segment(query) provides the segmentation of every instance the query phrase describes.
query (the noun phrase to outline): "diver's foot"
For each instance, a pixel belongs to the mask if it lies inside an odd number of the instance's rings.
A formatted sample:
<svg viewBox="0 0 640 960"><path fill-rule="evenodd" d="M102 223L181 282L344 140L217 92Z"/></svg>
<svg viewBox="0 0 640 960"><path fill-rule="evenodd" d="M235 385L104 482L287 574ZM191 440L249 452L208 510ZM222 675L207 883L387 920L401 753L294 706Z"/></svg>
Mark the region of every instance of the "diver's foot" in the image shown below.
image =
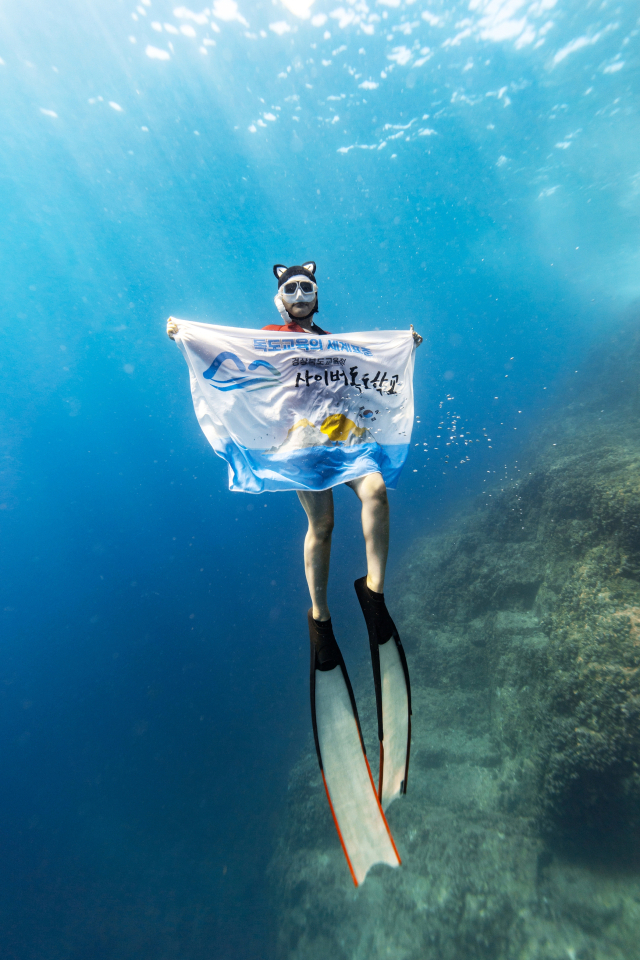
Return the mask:
<svg viewBox="0 0 640 960"><path fill-rule="evenodd" d="M387 609L383 592L374 590L369 584L368 576L355 581L354 586L366 619L370 637L375 636L375 640L378 645L386 643L397 631Z"/></svg>
<svg viewBox="0 0 640 960"><path fill-rule="evenodd" d="M314 619L312 608L308 612L308 620L310 639L315 652L315 660L318 670L327 671L332 669L340 663L341 657L338 645L333 633L331 619L322 621Z"/></svg>

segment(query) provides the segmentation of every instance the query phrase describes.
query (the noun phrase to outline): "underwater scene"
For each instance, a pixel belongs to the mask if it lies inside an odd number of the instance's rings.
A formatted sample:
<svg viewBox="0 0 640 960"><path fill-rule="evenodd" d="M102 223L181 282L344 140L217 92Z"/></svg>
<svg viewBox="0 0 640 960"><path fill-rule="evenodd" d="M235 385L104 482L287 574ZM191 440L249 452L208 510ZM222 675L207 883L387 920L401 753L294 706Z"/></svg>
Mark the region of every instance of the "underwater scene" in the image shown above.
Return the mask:
<svg viewBox="0 0 640 960"><path fill-rule="evenodd" d="M0 440L0 956L14 960L639 960L640 932L640 6L631 0L211 0L183 7L180 0L5 0L0 10L0 242L3 301Z"/></svg>

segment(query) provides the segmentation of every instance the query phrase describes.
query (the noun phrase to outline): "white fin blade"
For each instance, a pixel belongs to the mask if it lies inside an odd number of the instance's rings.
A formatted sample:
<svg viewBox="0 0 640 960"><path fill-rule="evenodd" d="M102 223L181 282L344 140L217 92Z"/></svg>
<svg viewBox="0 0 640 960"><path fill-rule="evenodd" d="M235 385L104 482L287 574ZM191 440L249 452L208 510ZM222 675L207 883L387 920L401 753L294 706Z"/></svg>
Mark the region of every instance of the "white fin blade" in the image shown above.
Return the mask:
<svg viewBox="0 0 640 960"><path fill-rule="evenodd" d="M381 804L384 812L395 798L401 795L406 772L409 724L409 702L405 674L394 638L378 647L380 662L384 737L383 742L384 758Z"/></svg>
<svg viewBox="0 0 640 960"><path fill-rule="evenodd" d="M395 868L400 860L376 794L370 770L363 751L357 725L347 687L340 666L328 671L315 671L315 697L317 732L326 786L341 841L355 882L359 884L363 882L369 869L379 861Z"/></svg>

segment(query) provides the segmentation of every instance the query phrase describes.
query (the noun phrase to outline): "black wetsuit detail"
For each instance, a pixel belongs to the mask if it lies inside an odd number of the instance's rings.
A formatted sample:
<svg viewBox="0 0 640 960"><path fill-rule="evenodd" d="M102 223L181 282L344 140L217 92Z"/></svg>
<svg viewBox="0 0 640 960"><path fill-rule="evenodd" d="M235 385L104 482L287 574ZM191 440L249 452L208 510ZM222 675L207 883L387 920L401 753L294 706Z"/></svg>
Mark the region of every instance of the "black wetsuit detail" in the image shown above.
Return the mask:
<svg viewBox="0 0 640 960"><path fill-rule="evenodd" d="M327 336L328 334L314 322L313 322L309 331L307 331L314 334L317 336ZM287 314L291 317L291 323L296 323L300 326L299 318L293 317L287 310Z"/></svg>

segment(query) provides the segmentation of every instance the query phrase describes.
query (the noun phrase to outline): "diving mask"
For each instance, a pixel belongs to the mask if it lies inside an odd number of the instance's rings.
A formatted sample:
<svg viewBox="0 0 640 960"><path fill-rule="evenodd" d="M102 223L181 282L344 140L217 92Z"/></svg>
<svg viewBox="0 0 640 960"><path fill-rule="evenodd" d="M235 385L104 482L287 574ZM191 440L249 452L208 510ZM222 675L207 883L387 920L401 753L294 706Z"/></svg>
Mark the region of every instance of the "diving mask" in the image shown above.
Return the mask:
<svg viewBox="0 0 640 960"><path fill-rule="evenodd" d="M279 295L286 304L293 304L302 302L309 303L313 301L317 295L317 285L309 279L301 277L289 280L282 285L279 290Z"/></svg>

